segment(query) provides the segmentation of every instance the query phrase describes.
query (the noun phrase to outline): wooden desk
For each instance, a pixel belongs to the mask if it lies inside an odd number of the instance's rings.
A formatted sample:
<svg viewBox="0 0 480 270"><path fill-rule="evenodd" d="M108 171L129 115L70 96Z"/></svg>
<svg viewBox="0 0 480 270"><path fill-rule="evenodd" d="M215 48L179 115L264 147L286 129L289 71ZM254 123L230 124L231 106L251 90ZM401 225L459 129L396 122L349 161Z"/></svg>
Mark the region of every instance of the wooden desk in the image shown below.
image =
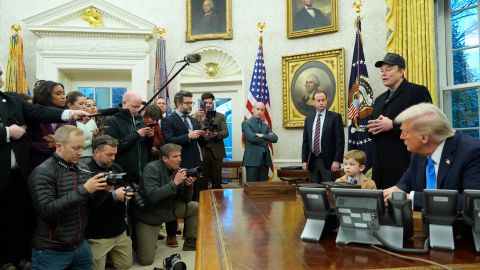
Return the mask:
<svg viewBox="0 0 480 270"><path fill-rule="evenodd" d="M335 244L336 233L324 233L319 243L301 242L300 236L306 221L303 212L303 205L300 198L295 195L251 196L244 194L242 189L227 189L202 191L200 197L199 223L196 259L196 269L242 269L346 269L385 268L394 267L402 269L425 266L428 264L398 258L378 251L367 245L356 244L342 245ZM480 269L480 254L475 252L473 242L464 242L456 241L456 252L437 250L430 249L429 254L415 256L451 266L461 264L462 269Z"/></svg>

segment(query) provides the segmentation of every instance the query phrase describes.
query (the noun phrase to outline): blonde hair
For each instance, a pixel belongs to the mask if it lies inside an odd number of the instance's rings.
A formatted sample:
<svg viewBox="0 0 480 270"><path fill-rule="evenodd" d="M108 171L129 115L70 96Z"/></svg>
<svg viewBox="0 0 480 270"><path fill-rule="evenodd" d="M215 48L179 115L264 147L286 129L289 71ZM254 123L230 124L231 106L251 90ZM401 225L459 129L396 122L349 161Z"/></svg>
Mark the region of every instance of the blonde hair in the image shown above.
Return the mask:
<svg viewBox="0 0 480 270"><path fill-rule="evenodd" d="M432 104L428 103L419 103L421 104L414 105L408 108L398 115L395 119L396 123L408 122L412 130L418 133L427 134L431 135L432 140L437 143L442 141L449 137L453 136L455 132L445 114L436 106Z"/></svg>
<svg viewBox="0 0 480 270"><path fill-rule="evenodd" d="M366 163L366 155L364 151L358 150L351 150L347 152L346 152L344 156L345 159L352 159L359 163L361 165L365 165Z"/></svg>
<svg viewBox="0 0 480 270"><path fill-rule="evenodd" d="M68 143L68 142L70 138L71 134L73 134L77 136L84 135L84 132L79 128L75 126L71 125L64 125L56 130L54 137L56 143Z"/></svg>

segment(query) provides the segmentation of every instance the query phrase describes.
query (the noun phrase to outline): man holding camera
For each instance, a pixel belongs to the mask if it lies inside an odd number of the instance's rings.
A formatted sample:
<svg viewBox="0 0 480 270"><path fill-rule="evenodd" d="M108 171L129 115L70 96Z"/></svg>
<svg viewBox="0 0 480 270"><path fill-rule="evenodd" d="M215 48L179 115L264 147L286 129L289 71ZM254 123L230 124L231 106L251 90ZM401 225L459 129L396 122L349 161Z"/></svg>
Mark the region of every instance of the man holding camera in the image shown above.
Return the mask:
<svg viewBox="0 0 480 270"><path fill-rule="evenodd" d="M205 145L200 149L202 150L203 162L202 166L203 180L200 184L200 189L204 190L208 189L208 183L211 182L211 189L221 189L222 175L221 175L223 160L226 156L224 143L223 139L229 136L226 120L225 116L221 113L214 110L214 102L215 98L213 94L209 92L207 92L201 95L202 104L201 109L196 112L194 116L201 124L206 134L205 141L206 141Z"/></svg>
<svg viewBox="0 0 480 270"><path fill-rule="evenodd" d="M142 105L142 101L140 95L133 91L127 91L124 95L122 101L122 110L115 114L109 119L106 133L119 141L117 158L117 162L130 177L134 182L138 183L144 167L148 162L148 152L152 147L153 143L154 129L146 126L141 115L137 114Z"/></svg>
<svg viewBox="0 0 480 270"><path fill-rule="evenodd" d="M93 268L96 270L101 270L105 269L106 257L109 256L115 269L127 269L131 266L133 261L132 252L132 242L126 231L126 211L127 201L133 196L133 192L127 192L125 184L121 178L115 183L111 183L107 178L107 190L96 192L89 204L90 214L89 222L85 231L85 236L91 249L93 260ZM117 174L122 173L121 167L114 162L118 144L117 140L108 135L101 135L94 138L92 142L93 150L93 158L87 165L90 171L97 173L99 172L108 173L115 179Z"/></svg>
<svg viewBox="0 0 480 270"><path fill-rule="evenodd" d="M195 175L191 175L187 174L188 170L180 169L180 165L182 157L182 147L174 144L166 144L161 147L161 159L149 163L145 167L140 185L139 192L145 200L145 207L140 207L134 204L131 211L137 222L135 228L136 232L137 256L139 264L144 265L150 265L154 262L156 250L157 238L162 223L171 221L184 217L186 229L186 238L183 246L183 250L187 251L196 249L196 238L198 218L198 203L191 200L193 191L192 186L196 179Z"/></svg>
<svg viewBox="0 0 480 270"><path fill-rule="evenodd" d="M29 176L28 183L36 218L36 226L32 243L32 263L33 269L92 269L92 255L89 247L84 237L84 230L88 220L88 211L87 202L91 195L97 191L105 189L107 185L103 173L92 176L87 169L86 165L78 163L83 150L84 134L82 130L70 125L65 125L55 131L55 144L56 150L53 155L37 167Z"/></svg>
<svg viewBox="0 0 480 270"><path fill-rule="evenodd" d="M200 148L205 142L204 137L206 136L199 122L194 118L189 115L192 111L192 106L196 103L191 100L193 96L191 92L183 90L180 90L174 97L174 102L176 107L176 111L173 114L162 120L162 127L161 127L165 143L173 143L182 146L182 155L181 166L184 168L192 168L201 166L202 162L202 158ZM193 200L198 201L199 193L199 183L195 182L193 189Z"/></svg>

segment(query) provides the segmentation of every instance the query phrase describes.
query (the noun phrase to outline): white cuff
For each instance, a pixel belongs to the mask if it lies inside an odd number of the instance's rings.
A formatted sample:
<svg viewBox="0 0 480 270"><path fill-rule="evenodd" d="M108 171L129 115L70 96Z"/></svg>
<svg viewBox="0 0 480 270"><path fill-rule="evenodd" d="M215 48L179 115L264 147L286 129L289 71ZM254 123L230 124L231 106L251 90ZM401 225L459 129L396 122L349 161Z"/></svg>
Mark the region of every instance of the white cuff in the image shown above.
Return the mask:
<svg viewBox="0 0 480 270"><path fill-rule="evenodd" d="M6 142L9 143L10 141L9 127L6 127Z"/></svg>
<svg viewBox="0 0 480 270"><path fill-rule="evenodd" d="M63 121L67 121L71 120L71 115L70 113L74 111L70 110L64 110L62 113L61 118Z"/></svg>

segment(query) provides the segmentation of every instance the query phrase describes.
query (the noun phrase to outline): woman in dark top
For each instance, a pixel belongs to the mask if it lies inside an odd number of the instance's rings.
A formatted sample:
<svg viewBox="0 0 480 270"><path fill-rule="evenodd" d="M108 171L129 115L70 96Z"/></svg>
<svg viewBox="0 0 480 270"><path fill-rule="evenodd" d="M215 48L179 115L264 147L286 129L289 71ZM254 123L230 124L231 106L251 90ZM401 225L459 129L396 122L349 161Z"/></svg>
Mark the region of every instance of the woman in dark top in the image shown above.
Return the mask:
<svg viewBox="0 0 480 270"><path fill-rule="evenodd" d="M68 123L33 123L28 123L27 133L30 151L32 155L32 163L34 168L50 157L55 147L54 136L56 129ZM34 94L32 102L34 104L38 104L58 108L65 108L65 92L64 87L62 84L52 81L45 81L36 88L34 90Z"/></svg>

